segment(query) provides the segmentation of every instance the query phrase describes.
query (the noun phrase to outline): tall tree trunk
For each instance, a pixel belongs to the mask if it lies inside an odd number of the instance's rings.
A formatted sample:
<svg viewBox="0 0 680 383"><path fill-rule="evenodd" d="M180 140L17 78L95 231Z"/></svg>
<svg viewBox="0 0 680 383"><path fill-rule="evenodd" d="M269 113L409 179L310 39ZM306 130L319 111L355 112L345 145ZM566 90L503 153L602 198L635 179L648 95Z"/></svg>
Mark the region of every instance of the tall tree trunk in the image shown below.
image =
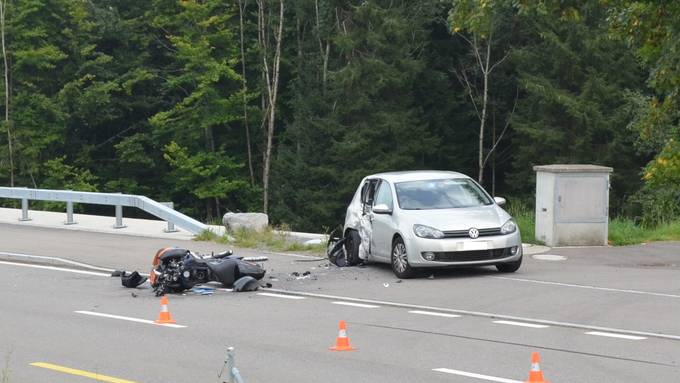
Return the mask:
<svg viewBox="0 0 680 383"><path fill-rule="evenodd" d="M268 57L263 54L263 67L265 72L268 100L268 116L266 136L266 145L264 158L263 177L263 212L268 213L269 185L274 129L275 124L276 104L278 89L280 60L281 52L281 45L283 37L284 9L284 5L283 0L280 0L279 21L278 28L274 36L276 43L275 54L274 54L271 77L269 70Z"/></svg>
<svg viewBox="0 0 680 383"><path fill-rule="evenodd" d="M14 157L12 141L12 135L10 117L10 98L9 75L9 70L5 37L5 31L6 1L0 0L0 38L2 47L2 51L4 63L4 74L5 96L5 123L7 131L9 156L10 174L10 186L14 187Z"/></svg>
<svg viewBox="0 0 680 383"><path fill-rule="evenodd" d="M248 122L247 103L247 92L248 88L247 85L245 60L244 37L244 28L243 17L247 4L247 0L238 0L239 6L240 36L240 45L242 77L243 107L244 121L244 125L246 136L247 154L251 186L255 186L255 181L251 148L251 142Z"/></svg>

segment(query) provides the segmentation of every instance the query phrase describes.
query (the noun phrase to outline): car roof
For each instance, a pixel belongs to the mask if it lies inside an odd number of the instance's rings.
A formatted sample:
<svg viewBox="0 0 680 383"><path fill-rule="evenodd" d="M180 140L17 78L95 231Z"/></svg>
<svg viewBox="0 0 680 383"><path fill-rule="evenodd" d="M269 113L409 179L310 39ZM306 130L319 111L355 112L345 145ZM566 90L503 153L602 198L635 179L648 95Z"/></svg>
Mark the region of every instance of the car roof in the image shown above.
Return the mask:
<svg viewBox="0 0 680 383"><path fill-rule="evenodd" d="M376 178L380 178L392 183L412 181L452 178L471 178L461 173L448 171L418 170L420 171L407 171L389 172L374 174L367 177L367 179Z"/></svg>

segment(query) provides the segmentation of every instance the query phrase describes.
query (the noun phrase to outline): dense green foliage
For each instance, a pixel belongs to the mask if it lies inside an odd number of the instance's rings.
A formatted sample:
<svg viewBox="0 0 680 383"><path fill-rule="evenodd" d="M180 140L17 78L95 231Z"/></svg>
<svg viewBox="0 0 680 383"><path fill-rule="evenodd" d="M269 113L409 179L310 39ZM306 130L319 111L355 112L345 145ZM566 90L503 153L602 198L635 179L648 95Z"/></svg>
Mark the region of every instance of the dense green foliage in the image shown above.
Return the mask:
<svg viewBox="0 0 680 383"><path fill-rule="evenodd" d="M614 213L652 224L680 217L680 5L675 2L585 0L581 1L441 0L90 0L0 0L5 20L3 27L8 88L0 81L2 120L0 139L0 184L20 186L143 194L158 200L172 200L179 209L204 220L218 217L225 211L261 210L270 111L269 97L274 78L278 78L278 97L275 104L268 211L274 223L285 223L298 230L320 231L339 223L360 178L372 172L426 168L456 170L480 179L489 192L532 203L534 186L532 165L555 163L593 163L614 167L612 205ZM276 73L275 47L281 39L281 67ZM284 3L284 18L278 13Z"/></svg>

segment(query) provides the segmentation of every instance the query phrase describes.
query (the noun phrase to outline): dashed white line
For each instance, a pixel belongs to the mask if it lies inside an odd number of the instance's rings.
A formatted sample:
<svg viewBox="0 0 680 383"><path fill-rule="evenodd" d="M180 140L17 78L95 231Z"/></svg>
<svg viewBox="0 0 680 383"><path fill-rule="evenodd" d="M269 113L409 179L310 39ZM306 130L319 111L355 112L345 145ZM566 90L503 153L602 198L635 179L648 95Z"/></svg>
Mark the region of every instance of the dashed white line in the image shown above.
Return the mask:
<svg viewBox="0 0 680 383"><path fill-rule="evenodd" d="M288 299L297 300L305 299L305 297L293 295L280 294L268 293L257 293L258 295L272 297Z"/></svg>
<svg viewBox="0 0 680 383"><path fill-rule="evenodd" d="M666 334L644 331L630 330L583 324L557 321L500 314L442 307L430 306L379 300L373 299L357 298L326 294L311 293L302 291L275 289L268 289L274 291L306 297L369 303L384 306L421 310L429 310L457 314L515 321L523 321L548 325L598 331L607 331L655 338L675 340L680 340L680 335Z"/></svg>
<svg viewBox="0 0 680 383"><path fill-rule="evenodd" d="M603 332L593 331L584 333L590 335L599 336L617 338L631 340L641 340L648 339L645 337L628 335L620 334Z"/></svg>
<svg viewBox="0 0 680 383"><path fill-rule="evenodd" d="M153 321L144 319L129 317L103 313L88 311L75 311L75 313L93 316L122 320L141 323L154 325L175 328L186 328L187 326L180 325L174 324L158 324Z"/></svg>
<svg viewBox="0 0 680 383"><path fill-rule="evenodd" d="M452 318L457 318L462 316L460 315L443 313L439 312L424 311L418 310L412 310L407 312L414 314L416 314L434 316Z"/></svg>
<svg viewBox="0 0 680 383"><path fill-rule="evenodd" d="M19 263L12 262L0 261L0 264L10 265L14 266L23 267L35 268L39 269L59 271L66 272L89 275L110 277L110 274L106 273L95 272L82 270L63 268L59 267L38 265Z"/></svg>
<svg viewBox="0 0 680 383"><path fill-rule="evenodd" d="M680 295L661 293L649 292L636 290L611 288L587 285L583 285L537 280L518 278L494 276L487 276L487 278L491 278L504 280L508 280L540 284L558 286L578 288L602 291L624 293L654 296L672 298L680 298Z"/></svg>
<svg viewBox="0 0 680 383"><path fill-rule="evenodd" d="M519 322L513 321L499 320L497 321L493 321L493 323L509 325L524 327L535 328L547 328L551 326L546 325L537 324L531 323Z"/></svg>
<svg viewBox="0 0 680 383"><path fill-rule="evenodd" d="M336 301L335 301L331 304L350 306L364 308L379 308L380 306L375 305L356 303L350 302Z"/></svg>
<svg viewBox="0 0 680 383"><path fill-rule="evenodd" d="M486 375L469 372L451 369L445 368L437 368L432 370L433 371L462 376L484 380L503 383L524 383L521 381L504 378Z"/></svg>

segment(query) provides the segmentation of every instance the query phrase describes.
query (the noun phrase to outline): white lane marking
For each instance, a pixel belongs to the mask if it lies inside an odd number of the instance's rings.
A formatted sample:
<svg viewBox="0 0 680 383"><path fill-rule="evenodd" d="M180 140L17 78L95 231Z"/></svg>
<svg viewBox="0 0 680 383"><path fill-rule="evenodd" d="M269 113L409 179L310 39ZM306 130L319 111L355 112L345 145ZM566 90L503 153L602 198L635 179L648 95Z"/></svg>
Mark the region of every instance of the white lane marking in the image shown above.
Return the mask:
<svg viewBox="0 0 680 383"><path fill-rule="evenodd" d="M676 335L624 329L613 328L575 323L555 321L535 318L522 317L475 311L412 304L350 297L324 294L311 293L299 291L270 288L267 290L288 294L293 294L297 296L357 302L410 309L427 310L489 318L528 322L556 326L582 329L587 330L602 331L643 336L663 339L680 340L680 335Z"/></svg>
<svg viewBox="0 0 680 383"><path fill-rule="evenodd" d="M331 303L334 304L339 305L354 306L352 307L370 308L379 308L379 306L375 305L365 304L349 302L337 301L335 301Z"/></svg>
<svg viewBox="0 0 680 383"><path fill-rule="evenodd" d="M110 274L106 273L95 272L82 270L64 268L51 266L36 265L30 264L10 262L4 261L0 261L0 264L10 265L14 266L34 268L48 270L67 272L89 275L101 276L110 277Z"/></svg>
<svg viewBox="0 0 680 383"><path fill-rule="evenodd" d="M287 253L277 252L265 251L265 253L270 254L279 255L298 258L310 259L322 261L328 260L325 258L318 257L316 256L304 255L292 253Z"/></svg>
<svg viewBox="0 0 680 383"><path fill-rule="evenodd" d="M93 316L110 318L112 319L116 319L148 324L167 327L176 328L186 328L187 326L180 325L174 324L159 324L154 322L154 321L137 318L115 315L89 311L75 311L75 313Z"/></svg>
<svg viewBox="0 0 680 383"><path fill-rule="evenodd" d="M412 310L407 312L414 314L416 314L434 316L443 317L454 318L461 317L461 315L451 314L436 312L426 311L416 310Z"/></svg>
<svg viewBox="0 0 680 383"><path fill-rule="evenodd" d="M296 300L305 299L305 298L301 296L291 295L282 294L266 293L257 293L258 295L272 297L280 298L291 299Z"/></svg>
<svg viewBox="0 0 680 383"><path fill-rule="evenodd" d="M680 298L680 295L650 292L636 290L624 289L609 288L596 286L572 284L566 283L546 281L528 279L494 276L485 276L488 278L517 281L540 284L587 289L603 291L625 293L654 296L673 298Z"/></svg>
<svg viewBox="0 0 680 383"><path fill-rule="evenodd" d="M497 321L493 321L493 323L509 325L524 327L535 328L547 328L551 326L538 324L519 322L513 321L499 320Z"/></svg>
<svg viewBox="0 0 680 383"><path fill-rule="evenodd" d="M620 334L603 332L593 331L591 332L587 332L584 334L599 336L617 338L632 340L643 340L648 338L640 336L635 336Z"/></svg>
<svg viewBox="0 0 680 383"><path fill-rule="evenodd" d="M433 371L445 373L462 376L484 380L496 382L507 383L524 383L521 381L504 378L474 373L457 370L445 368L437 368L432 370Z"/></svg>
<svg viewBox="0 0 680 383"><path fill-rule="evenodd" d="M114 269L99 267L83 263L57 257L43 256L27 254L20 253L4 252L0 252L0 255L3 255L11 257L42 260L51 261L55 261L82 267L87 268L92 270L96 270L109 272L113 272Z"/></svg>

